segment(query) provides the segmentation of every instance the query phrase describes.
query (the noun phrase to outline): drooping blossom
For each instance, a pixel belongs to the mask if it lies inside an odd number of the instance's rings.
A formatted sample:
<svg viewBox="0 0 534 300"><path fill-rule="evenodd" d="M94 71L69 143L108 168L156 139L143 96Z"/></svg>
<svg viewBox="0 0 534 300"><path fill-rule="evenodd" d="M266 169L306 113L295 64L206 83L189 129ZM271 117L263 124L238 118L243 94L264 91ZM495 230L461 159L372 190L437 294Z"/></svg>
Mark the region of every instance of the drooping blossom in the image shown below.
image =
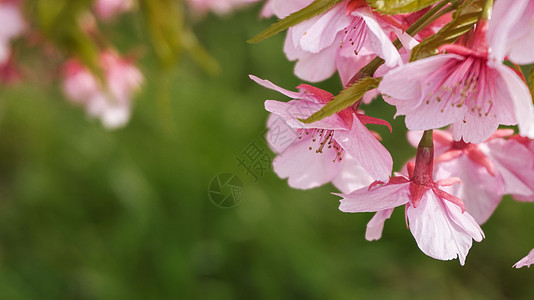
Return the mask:
<svg viewBox="0 0 534 300"><path fill-rule="evenodd" d="M98 17L104 20L108 20L119 14L126 12L132 9L134 3L133 0L97 0L94 4L95 11Z"/></svg>
<svg viewBox="0 0 534 300"><path fill-rule="evenodd" d="M63 88L65 93L70 100L85 107L89 115L93 117L99 118L104 126L110 129L118 128L125 125L129 121L131 110L131 98L134 91L138 90L143 80L143 76L135 66L127 59L122 58L112 51L107 51L100 54L100 64L105 82L101 82L95 75L80 62L74 58L67 62L65 68L65 79L63 83Z"/></svg>
<svg viewBox="0 0 534 300"><path fill-rule="evenodd" d="M461 184L444 187L445 191L463 200L467 211L480 224L486 222L492 214L505 194L512 194L518 198L534 198L534 156L527 147L512 139L505 139L513 134L513 130L500 130L495 133L487 140L479 144L466 143L462 140L458 141L454 140L451 133L447 131L434 130L435 155L434 168L434 177L438 180L453 177L457 177L461 180ZM409 140L415 147L422 132L409 132Z"/></svg>
<svg viewBox="0 0 534 300"><path fill-rule="evenodd" d="M450 186L458 181L453 178L434 182L432 174L433 151L431 147L419 147L417 152L416 163L408 168L410 177L400 175L391 178L387 183L376 182L368 187L364 187L349 194L341 194L342 199L339 209L344 212L378 212L368 224L366 236L368 240L379 239L385 220L389 218L394 208L405 204L407 223L420 249L427 255L436 259L447 260L458 258L461 265L464 265L467 254L472 245L472 240L480 242L484 236L482 230L473 218L465 209L462 200L442 190L442 186Z"/></svg>
<svg viewBox="0 0 534 300"><path fill-rule="evenodd" d="M476 31L472 49L457 45L444 45L441 50L449 53L440 54L400 66L389 72L383 78L378 89L384 96L385 101L397 107L397 115L404 115L407 128L411 130L425 130L438 128L451 124L454 138L457 142L462 139L466 142L479 143L490 137L500 125L519 125L520 135L534 138L534 108L529 90L524 82L513 70L492 58L485 43L485 24L480 24Z"/></svg>
<svg viewBox="0 0 534 300"><path fill-rule="evenodd" d="M366 123L389 125L383 121L366 116L355 112L350 108L311 124L302 123L298 119L306 118L323 107L333 96L328 92L305 84L298 86L298 92L294 92L281 88L266 80L260 79L254 76L249 77L262 86L275 90L295 100L287 102L282 102L271 100L265 101L265 109L272 113L268 121L269 130L267 137L271 147L278 155L273 162L274 171L282 178L288 178L289 185L294 188L305 189L316 187L331 182L343 192L349 192L361 186L367 185L374 180L386 180L390 176L392 168L392 160L389 153L365 126Z"/></svg>
<svg viewBox="0 0 534 300"><path fill-rule="evenodd" d="M9 59L10 55L10 43L12 39L20 35L23 31L25 27L25 23L20 10L19 4L17 0L0 1L0 18L1 22L0 31L0 64L4 63Z"/></svg>
<svg viewBox="0 0 534 300"><path fill-rule="evenodd" d="M526 256L520 260L515 264L512 266L518 269L523 267L525 266L529 268L530 266L530 265L534 264L534 249L532 249L527 256Z"/></svg>
<svg viewBox="0 0 534 300"><path fill-rule="evenodd" d="M226 14L236 9L252 3L258 2L260 0L187 0L188 4L195 13L199 14L203 14L209 11L219 14Z"/></svg>
<svg viewBox="0 0 534 300"><path fill-rule="evenodd" d="M510 1L500 0L494 4L492 16L489 23L488 38L491 48L492 54L498 61L502 61L507 57L512 62L518 64L527 64L534 63L534 53L532 50L534 47L534 0L514 0L512 6Z"/></svg>
<svg viewBox="0 0 534 300"><path fill-rule="evenodd" d="M377 56L383 58L387 66L392 67L402 63L400 55L398 51L391 41L391 36L397 36L403 41L414 41L411 37L403 32L404 27L393 18L375 14L365 1L359 0L347 0L337 4L324 13L302 22L288 29L284 47L284 51L288 59L297 61L295 68L295 73L299 78L312 82L320 81L328 78L338 71L344 85L348 84L349 80L364 66ZM273 5L273 12L280 14L289 12L275 8L276 1ZM313 1L297 1L302 8ZM298 7L292 6L293 10Z"/></svg>

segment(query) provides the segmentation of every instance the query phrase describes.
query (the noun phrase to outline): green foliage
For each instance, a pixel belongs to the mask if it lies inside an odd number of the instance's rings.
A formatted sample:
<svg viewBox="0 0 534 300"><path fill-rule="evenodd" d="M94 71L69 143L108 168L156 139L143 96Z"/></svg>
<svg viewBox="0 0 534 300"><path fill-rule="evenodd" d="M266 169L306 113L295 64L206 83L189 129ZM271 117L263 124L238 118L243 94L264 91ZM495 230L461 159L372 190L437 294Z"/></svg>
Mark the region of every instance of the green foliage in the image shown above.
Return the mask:
<svg viewBox="0 0 534 300"><path fill-rule="evenodd" d="M99 76L101 72L98 61L98 48L92 38L80 27L80 15L90 8L93 0L63 0L45 1L34 0L28 3L29 10L28 11L29 20L36 20L36 25L41 33L55 45L61 49L67 52L68 55L76 55L84 64L90 68L93 73Z"/></svg>
<svg viewBox="0 0 534 300"><path fill-rule="evenodd" d="M479 19L481 15L485 1L483 0L468 0L459 6L452 16L452 21L446 25L437 33L423 41L412 50L410 60L412 61L436 54L439 46L446 44L454 43L458 38L472 29Z"/></svg>
<svg viewBox="0 0 534 300"><path fill-rule="evenodd" d="M153 48L161 64L165 69L169 69L173 67L183 52L187 52L205 71L211 74L216 74L220 71L220 67L218 63L204 48L199 42L197 38L189 26L186 22L183 5L175 0L141 0L141 8L146 22L148 26Z"/></svg>
<svg viewBox="0 0 534 300"><path fill-rule="evenodd" d="M144 16L149 29L150 37L152 41L152 45L162 65L168 68L172 67L180 56L183 50L183 35L185 23L183 8L177 1L171 0L140 0L141 10Z"/></svg>
<svg viewBox="0 0 534 300"><path fill-rule="evenodd" d="M301 122L308 123L312 123L318 121L334 114L350 106L360 99L366 92L377 87L381 79L382 78L376 78L368 77L360 80L354 84L344 90L336 96L329 102L320 110L316 112L305 120L300 119Z"/></svg>
<svg viewBox="0 0 534 300"><path fill-rule="evenodd" d="M432 5L440 1L441 0L367 0L368 4L381 13L392 14L409 13L417 11Z"/></svg>
<svg viewBox="0 0 534 300"><path fill-rule="evenodd" d="M247 41L249 43L256 43L266 39L274 35L300 23L315 16L320 14L326 11L333 6L344 0L316 0L306 7L296 12L273 24L265 30L255 36Z"/></svg>

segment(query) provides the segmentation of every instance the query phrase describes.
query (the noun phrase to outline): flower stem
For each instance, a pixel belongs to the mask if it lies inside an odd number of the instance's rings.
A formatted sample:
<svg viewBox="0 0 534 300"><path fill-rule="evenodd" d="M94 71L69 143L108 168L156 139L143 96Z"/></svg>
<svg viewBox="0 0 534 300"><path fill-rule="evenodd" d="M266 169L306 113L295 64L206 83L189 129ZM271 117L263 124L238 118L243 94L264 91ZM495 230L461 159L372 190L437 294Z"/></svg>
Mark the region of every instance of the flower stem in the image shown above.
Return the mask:
<svg viewBox="0 0 534 300"><path fill-rule="evenodd" d="M417 150L415 166L413 177L410 179L415 183L422 185L430 185L433 181L433 162L434 158L433 143L433 130L426 130L423 135L419 143Z"/></svg>

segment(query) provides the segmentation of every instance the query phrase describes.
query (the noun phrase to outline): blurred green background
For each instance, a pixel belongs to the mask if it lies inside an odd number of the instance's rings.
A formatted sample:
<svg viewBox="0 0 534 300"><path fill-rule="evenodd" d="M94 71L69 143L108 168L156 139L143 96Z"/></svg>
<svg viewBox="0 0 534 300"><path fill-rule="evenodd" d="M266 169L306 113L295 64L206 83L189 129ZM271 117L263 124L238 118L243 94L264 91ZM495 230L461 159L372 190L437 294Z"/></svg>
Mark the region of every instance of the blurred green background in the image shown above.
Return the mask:
<svg viewBox="0 0 534 300"><path fill-rule="evenodd" d="M256 45L248 45L244 41L268 26L273 20L258 20L259 5L226 17L208 16L193 27L200 40L221 65L223 71L217 76L209 76L189 59L183 59L168 73L161 72L148 45L139 63L147 81L137 98L131 123L124 129L110 132L65 100L58 85L27 83L1 88L0 97L0 299L223 299L250 298L363 299L367 298L402 299L534 299L534 271L526 268L515 270L511 266L534 247L534 205L506 198L486 225L482 225L487 239L473 245L464 268L456 260L444 262L429 258L419 250L404 221L404 212L400 207L386 224L382 240L368 243L364 238L365 226L373 214L345 214L338 210L338 200L331 185L308 191L292 190L269 169L256 183L237 163L236 158L253 141L267 150L261 139L268 114L263 109L264 99L286 100L284 96L256 85L246 75L254 74L290 89L301 83L292 73L293 64L287 61L282 52L283 34ZM208 196L208 186L212 178L221 172L234 172L244 181L244 196L237 206L225 209L214 206ZM138 17L125 15L107 29L122 50L131 48L148 39ZM392 121L393 135L379 127L372 127L383 135L385 145L392 153L397 171L414 152L405 141L402 118ZM368 114L391 120L395 110L379 101L364 108ZM318 85L335 93L340 90L339 79L334 78Z"/></svg>

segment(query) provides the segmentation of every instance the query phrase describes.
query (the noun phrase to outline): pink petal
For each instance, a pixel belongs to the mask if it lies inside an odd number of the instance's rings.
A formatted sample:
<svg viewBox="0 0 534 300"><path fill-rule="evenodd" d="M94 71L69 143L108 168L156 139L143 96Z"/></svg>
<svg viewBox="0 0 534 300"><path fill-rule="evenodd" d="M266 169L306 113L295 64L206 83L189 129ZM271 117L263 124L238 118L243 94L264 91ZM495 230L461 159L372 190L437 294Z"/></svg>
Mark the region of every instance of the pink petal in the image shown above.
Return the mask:
<svg viewBox="0 0 534 300"><path fill-rule="evenodd" d="M312 136L303 136L303 138L295 142L273 160L273 168L276 174L281 178L288 178L288 183L292 188L303 189L307 189L320 186L332 180L338 173L342 166L338 161L334 162L337 156L337 152L333 149L323 149L323 153L316 153L315 145L318 144L312 142ZM313 150L308 150L310 146Z"/></svg>
<svg viewBox="0 0 534 300"><path fill-rule="evenodd" d="M376 180L387 181L391 174L393 162L391 156L387 150L369 131L359 120L357 117L354 117L352 127L350 131L342 131L336 132L334 138L343 149L348 153Z"/></svg>
<svg viewBox="0 0 534 300"><path fill-rule="evenodd" d="M351 55L350 57L346 57L342 55L337 55L336 60L336 66L337 70L342 82L343 86L347 86L350 80L355 76L357 72L371 61L376 55L362 55L360 52L359 55ZM376 97L378 93L376 91L372 97L372 99ZM370 91L363 97L366 97L370 93ZM370 100L366 102L364 103L369 103Z"/></svg>
<svg viewBox="0 0 534 300"><path fill-rule="evenodd" d="M445 260L450 260L458 257L461 265L464 265L466 256L472 244L472 239L481 240L481 231L473 231L473 226L479 228L471 217L466 213L462 214L459 207L438 198L430 189L424 196L420 204L417 208L410 206L407 209L407 215L410 229L420 249L427 255L436 259ZM467 227L463 227L459 225L470 225Z"/></svg>
<svg viewBox="0 0 534 300"><path fill-rule="evenodd" d="M394 209L392 208L376 212L374 216L367 225L367 228L365 236L366 240L370 241L377 240L381 238L384 225L385 221L390 218Z"/></svg>
<svg viewBox="0 0 534 300"><path fill-rule="evenodd" d="M365 22L370 34L367 37L370 41L371 46L378 56L384 59L387 66L392 67L403 63L400 55L398 51L391 41L388 35L384 31L380 25L376 20L372 12L369 8L365 7L364 8L358 9L352 12L352 15L361 17Z"/></svg>
<svg viewBox="0 0 534 300"><path fill-rule="evenodd" d="M283 102L272 100L265 100L265 109L270 112L278 115L284 118L289 125L294 128L314 128L336 130L347 130L347 126L343 120L336 114L310 124L305 124L296 119L305 119L321 109L325 105L304 100L292 100L288 102Z"/></svg>
<svg viewBox="0 0 534 300"><path fill-rule="evenodd" d="M501 78L506 88L508 95L503 95L503 98L507 100L509 99L512 101L516 119L518 124L520 135L525 136L530 138L534 138L534 107L532 103L532 98L528 89L524 82L520 79L516 73L506 66L499 64L495 64L493 67L496 71L500 73Z"/></svg>
<svg viewBox="0 0 534 300"><path fill-rule="evenodd" d="M336 58L337 46L334 45L324 49L318 53L314 53L306 52L301 50L294 70L295 75L301 79L311 82L318 82L330 78L334 73L336 69Z"/></svg>
<svg viewBox="0 0 534 300"><path fill-rule="evenodd" d="M344 198L340 200L339 209L344 212L375 212L394 208L406 204L409 200L409 184L387 184L370 190L366 187L357 190L349 194L335 194Z"/></svg>
<svg viewBox="0 0 534 300"><path fill-rule="evenodd" d="M343 193L347 194L355 190L363 187L368 186L374 181L372 177L349 155L345 154L342 161L340 162L341 166L339 172L336 176L332 181L335 187L339 189Z"/></svg>
<svg viewBox="0 0 534 300"><path fill-rule="evenodd" d="M530 267L530 265L534 264L534 249L532 249L527 256L518 261L517 263L512 266L516 268L518 269L521 268L525 266Z"/></svg>
<svg viewBox="0 0 534 300"><path fill-rule="evenodd" d="M5 3L0 2L0 20L2 20L2 25L0 28L0 44L7 42L11 39L21 34L25 28L26 25L23 18L18 5L9 2Z"/></svg>
<svg viewBox="0 0 534 300"><path fill-rule="evenodd" d="M456 185L442 187L443 190L463 200L467 212L480 224L485 223L493 213L500 202L504 191L503 182L501 176L493 176L488 173L487 169L471 161L467 156L463 155L454 160L442 162L435 165L435 179L444 179L452 176L456 176L460 178L462 182Z"/></svg>
<svg viewBox="0 0 534 300"><path fill-rule="evenodd" d="M378 88L381 93L390 97L384 97L385 101L391 104L390 101L398 100L411 101L418 103L423 96L420 82L427 78L429 74L432 74L442 66L448 63L452 60L463 60L463 57L451 54L439 55L434 56L397 67L385 74Z"/></svg>
<svg viewBox="0 0 534 300"><path fill-rule="evenodd" d="M534 37L534 31L532 28L534 3L529 0L517 0L511 5L505 1L497 1L494 6L487 34L488 38L488 42L491 48L491 56L499 62L503 61L506 56L513 62L519 64L528 64L534 62L534 56L530 50L534 45L532 42Z"/></svg>
<svg viewBox="0 0 534 300"><path fill-rule="evenodd" d="M274 114L270 114L267 121L267 126L268 130L265 136L267 142L272 151L278 154L282 152L286 149L296 141L298 140L298 134L297 129L292 127L287 124L286 119L278 115Z"/></svg>
<svg viewBox="0 0 534 300"><path fill-rule="evenodd" d="M313 20L312 24L309 22L304 22L297 25L294 28L308 25L301 35L293 38L299 39L299 45L302 50L313 53L317 53L332 45L337 34L350 24L350 19L344 14L344 5L336 5L318 18ZM294 35L297 31L295 28Z"/></svg>
<svg viewBox="0 0 534 300"><path fill-rule="evenodd" d="M534 201L534 155L529 149L520 143L514 140L494 139L487 143L486 153L492 160L496 168L501 175L504 181L504 193L513 195L517 198Z"/></svg>
<svg viewBox="0 0 534 300"><path fill-rule="evenodd" d="M270 4L275 15L280 19L284 18L290 14L304 8L313 2L313 0L293 0L289 1L285 0L269 0L267 4ZM220 0L215 0L218 1Z"/></svg>
<svg viewBox="0 0 534 300"><path fill-rule="evenodd" d="M274 84L268 80L264 80L257 77L253 75L249 75L250 80L251 79L260 85L269 89L277 91L289 97L294 99L298 99L301 97L301 93L297 92L290 91L280 87Z"/></svg>
<svg viewBox="0 0 534 300"><path fill-rule="evenodd" d="M434 85L438 85L445 73L440 70L444 65L454 63L459 60L463 60L463 57L452 54L447 54L443 55L438 55L400 66L387 73L383 78L378 88L383 95L386 102L397 107L397 111L396 115L406 115L405 123L408 129L413 130L423 130L439 128L457 121L461 120L466 111L466 106L461 107L445 105L435 100L432 101L424 100L427 96L428 90ZM424 85L422 84L432 77L432 82L431 86Z"/></svg>

